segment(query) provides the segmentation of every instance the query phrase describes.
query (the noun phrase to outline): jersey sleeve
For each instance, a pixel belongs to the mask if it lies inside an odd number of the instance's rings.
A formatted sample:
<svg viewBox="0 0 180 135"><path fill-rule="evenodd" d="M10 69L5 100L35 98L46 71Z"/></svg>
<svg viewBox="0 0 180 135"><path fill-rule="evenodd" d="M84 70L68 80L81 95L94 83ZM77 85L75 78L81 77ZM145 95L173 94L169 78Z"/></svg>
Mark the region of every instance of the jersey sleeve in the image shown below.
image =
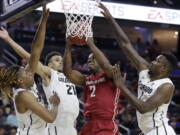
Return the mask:
<svg viewBox="0 0 180 135"><path fill-rule="evenodd" d="M149 70L143 70L139 72L139 80L140 80L147 77L148 75Z"/></svg>

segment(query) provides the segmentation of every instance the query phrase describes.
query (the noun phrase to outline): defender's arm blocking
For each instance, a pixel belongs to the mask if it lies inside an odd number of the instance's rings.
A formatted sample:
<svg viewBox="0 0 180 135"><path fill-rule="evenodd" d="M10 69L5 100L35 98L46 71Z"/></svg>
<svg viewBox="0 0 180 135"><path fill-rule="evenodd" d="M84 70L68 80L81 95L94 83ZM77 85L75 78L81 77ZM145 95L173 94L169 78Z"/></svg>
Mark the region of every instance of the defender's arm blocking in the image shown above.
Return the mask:
<svg viewBox="0 0 180 135"><path fill-rule="evenodd" d="M107 8L101 3L100 2L99 7L104 11L100 12L110 21L111 25L112 26L116 36L116 38L119 43L120 48L124 51L125 54L131 62L137 69L139 71L143 70L148 68L149 64L146 60L141 57L132 46L130 41L129 39L122 29L112 16Z"/></svg>
<svg viewBox="0 0 180 135"><path fill-rule="evenodd" d="M144 113L149 112L157 108L161 105L163 104L167 104L171 99L173 95L174 89L173 85L172 84L166 83L160 86L157 90L152 97L150 97L147 101L143 101L139 100L136 96L132 94L128 88L124 85L124 81L121 75L121 73L118 65L116 65L113 70L114 82L117 87L123 91L124 95L128 100L139 112L143 114Z"/></svg>

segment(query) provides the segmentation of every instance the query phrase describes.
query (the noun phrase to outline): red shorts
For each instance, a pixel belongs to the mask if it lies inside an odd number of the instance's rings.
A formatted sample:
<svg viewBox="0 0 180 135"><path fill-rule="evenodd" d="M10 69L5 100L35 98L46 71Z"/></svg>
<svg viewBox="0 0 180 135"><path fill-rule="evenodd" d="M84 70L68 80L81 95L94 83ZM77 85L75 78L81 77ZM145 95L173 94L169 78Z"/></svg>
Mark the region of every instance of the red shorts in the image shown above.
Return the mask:
<svg viewBox="0 0 180 135"><path fill-rule="evenodd" d="M79 135L119 135L119 133L118 128L116 123L111 120L91 120L86 123L84 125L82 129L78 134Z"/></svg>

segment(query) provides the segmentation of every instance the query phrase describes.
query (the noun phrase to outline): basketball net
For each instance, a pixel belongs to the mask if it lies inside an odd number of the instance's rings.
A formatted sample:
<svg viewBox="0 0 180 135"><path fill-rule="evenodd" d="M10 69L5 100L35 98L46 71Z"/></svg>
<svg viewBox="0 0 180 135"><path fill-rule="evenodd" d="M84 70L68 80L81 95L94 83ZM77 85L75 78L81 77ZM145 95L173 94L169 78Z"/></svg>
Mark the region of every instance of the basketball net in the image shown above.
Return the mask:
<svg viewBox="0 0 180 135"><path fill-rule="evenodd" d="M84 37L92 37L93 35L92 29L91 27L95 11L96 13L98 9L97 7L97 3L101 1L100 0L96 1L98 0L61 0L62 2L62 6L64 10L64 12L66 19L66 24L67 28L66 33L66 38L70 36L73 37L83 38Z"/></svg>

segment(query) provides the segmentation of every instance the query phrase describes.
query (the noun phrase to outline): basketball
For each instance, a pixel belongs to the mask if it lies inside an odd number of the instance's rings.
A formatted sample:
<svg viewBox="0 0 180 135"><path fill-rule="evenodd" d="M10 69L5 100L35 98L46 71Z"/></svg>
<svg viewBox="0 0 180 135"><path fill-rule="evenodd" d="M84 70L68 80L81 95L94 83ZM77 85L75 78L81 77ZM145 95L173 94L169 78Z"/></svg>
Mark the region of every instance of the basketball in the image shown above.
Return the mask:
<svg viewBox="0 0 180 135"><path fill-rule="evenodd" d="M68 27L70 28L69 31L69 40L74 44L81 46L86 44L86 37L88 29L89 24L87 22L81 21L77 21L79 22L74 22Z"/></svg>
<svg viewBox="0 0 180 135"><path fill-rule="evenodd" d="M69 39L72 43L77 45L81 46L86 44L86 37L85 36L80 38L81 37L76 36L74 37L70 36Z"/></svg>

